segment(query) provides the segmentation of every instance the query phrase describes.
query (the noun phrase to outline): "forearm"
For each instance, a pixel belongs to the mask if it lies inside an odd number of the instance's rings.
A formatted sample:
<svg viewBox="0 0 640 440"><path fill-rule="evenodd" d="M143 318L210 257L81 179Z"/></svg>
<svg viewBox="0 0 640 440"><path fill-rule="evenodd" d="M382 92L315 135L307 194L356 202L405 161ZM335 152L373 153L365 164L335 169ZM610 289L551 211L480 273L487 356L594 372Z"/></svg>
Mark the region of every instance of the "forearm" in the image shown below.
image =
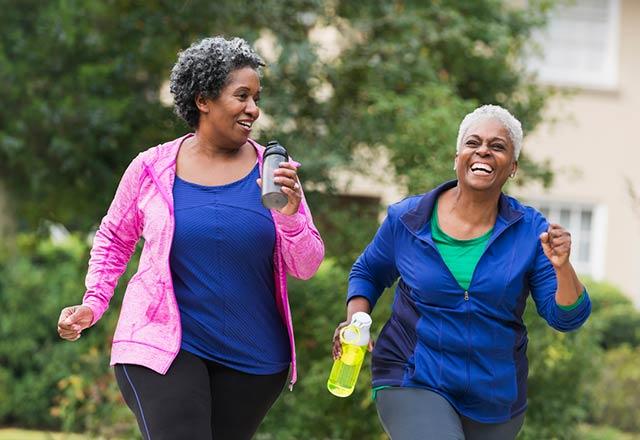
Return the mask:
<svg viewBox="0 0 640 440"><path fill-rule="evenodd" d="M557 288L555 298L557 304L563 306L569 306L575 304L578 299L584 290L584 287L579 280L575 271L570 262L566 262L561 268L554 267L557 279Z"/></svg>
<svg viewBox="0 0 640 440"><path fill-rule="evenodd" d="M319 233L314 225L310 214L308 208L303 200L298 213L291 215L287 215L274 211L273 216L281 238L282 253L287 272L296 278L305 279L311 278L316 272L322 262L324 255L324 243Z"/></svg>

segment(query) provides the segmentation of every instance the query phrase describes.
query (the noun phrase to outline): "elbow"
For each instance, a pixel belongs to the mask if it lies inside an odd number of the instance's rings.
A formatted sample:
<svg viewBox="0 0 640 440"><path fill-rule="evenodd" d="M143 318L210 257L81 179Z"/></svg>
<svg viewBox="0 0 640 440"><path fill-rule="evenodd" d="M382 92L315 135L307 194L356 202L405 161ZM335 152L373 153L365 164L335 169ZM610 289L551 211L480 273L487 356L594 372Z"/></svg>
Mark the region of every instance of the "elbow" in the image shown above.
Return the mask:
<svg viewBox="0 0 640 440"><path fill-rule="evenodd" d="M307 280L313 277L317 272L324 258L324 246L321 246L308 260L307 264L303 265L304 267L300 273L298 278L303 280Z"/></svg>
<svg viewBox="0 0 640 440"><path fill-rule="evenodd" d="M558 314L548 323L556 330L564 333L577 330L587 321L591 313L591 304L587 303L585 307L580 310L579 312L569 316L562 314Z"/></svg>
<svg viewBox="0 0 640 440"><path fill-rule="evenodd" d="M323 242L319 239L316 246L301 255L299 254L297 258L291 259L286 259L287 265L287 271L293 276L302 280L307 280L313 277L317 272L324 258L324 254L325 252Z"/></svg>

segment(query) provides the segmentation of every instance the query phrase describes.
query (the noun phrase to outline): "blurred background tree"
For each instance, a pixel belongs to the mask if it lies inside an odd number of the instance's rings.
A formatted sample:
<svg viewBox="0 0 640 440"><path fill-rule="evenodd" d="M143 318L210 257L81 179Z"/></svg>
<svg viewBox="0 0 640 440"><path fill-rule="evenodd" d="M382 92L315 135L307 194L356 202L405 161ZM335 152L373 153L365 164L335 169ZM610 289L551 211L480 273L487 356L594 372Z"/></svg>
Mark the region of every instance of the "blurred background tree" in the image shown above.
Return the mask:
<svg viewBox="0 0 640 440"><path fill-rule="evenodd" d="M462 116L480 103L492 102L510 107L529 130L539 121L545 93L534 85L517 60L534 27L541 25L546 2L532 2L528 9L508 8L502 0L462 1L378 1L362 3L314 0L268 0L246 4L240 1L211 2L203 0L132 2L125 0L87 1L57 1L7 0L0 18L0 81L8 86L0 89L0 172L20 222L33 227L44 218L81 231L95 225L105 210L121 172L138 151L181 135L186 129L159 97L178 52L197 39L212 34L239 35L253 42L265 31L273 37L272 44L277 55L265 70L263 110L273 122L263 135L280 139L304 164L304 182L320 182L331 187L330 171L337 165L351 165L352 152L360 145L384 146L391 151L391 167L380 174L394 173L405 179L411 191L420 191L449 176L457 124ZM334 60L319 59L308 36L312 30L331 26L346 35L342 53Z"/></svg>
<svg viewBox="0 0 640 440"><path fill-rule="evenodd" d="M187 130L160 97L178 52L199 38L220 33L269 44L259 48L268 63L263 76L263 127L258 141L278 138L303 165L301 172L313 212L327 245L327 260L316 277L308 282L291 281L291 298L299 351L300 381L293 393L285 392L263 424L258 439L384 439L366 383L371 377L366 369L354 395L348 399L333 398L324 387L331 364L330 341L335 325L343 318L346 281L350 265L374 234L380 209L375 202L338 197L334 170L361 171L372 178L392 175L411 192L422 192L450 177L458 123L465 114L481 103L498 103L511 109L529 132L539 121L548 92L538 87L519 62L532 31L544 23L544 15L553 1L529 0L524 7L500 0L368 1L310 0L216 1L197 0L133 2L126 0L78 1L5 0L0 17L0 103L0 180L8 191L20 235L0 256L0 424L81 431L97 436L129 438L135 430L133 419L119 397L108 363L108 353L123 287L137 264L133 261L102 321L74 345L58 340L54 327L61 307L81 300L88 249L87 235L105 212L124 168L137 152L180 135ZM580 435L578 422L619 423L634 428L618 406L586 405L579 399L616 382L607 375L600 386L598 370L604 349L614 348L621 352L604 358L613 364L623 358L626 366L637 360L638 319L608 286L596 285L592 290L606 292L594 300L594 316L583 332L563 336L547 328L531 307L527 313L531 336L531 404L522 438L574 438ZM548 183L552 176L546 165L534 163L521 157L522 182L538 179ZM378 331L389 314L392 292L386 293L374 312L374 326ZM56 237L49 235L50 222L61 224L73 233ZM339 35L332 52L323 45L323 31ZM371 169L373 155L384 155L390 162L382 169ZM638 379L629 372L625 385Z"/></svg>

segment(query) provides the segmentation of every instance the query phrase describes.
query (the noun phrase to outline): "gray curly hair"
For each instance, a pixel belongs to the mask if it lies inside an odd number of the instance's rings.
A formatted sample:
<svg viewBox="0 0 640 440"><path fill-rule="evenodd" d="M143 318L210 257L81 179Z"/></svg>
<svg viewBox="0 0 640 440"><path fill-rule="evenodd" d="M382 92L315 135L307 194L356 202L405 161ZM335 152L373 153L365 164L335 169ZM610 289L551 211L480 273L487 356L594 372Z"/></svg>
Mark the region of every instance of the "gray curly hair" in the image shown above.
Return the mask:
<svg viewBox="0 0 640 440"><path fill-rule="evenodd" d="M264 62L243 38L235 38L228 40L221 36L214 36L194 43L187 49L179 53L178 59L172 69L170 79L170 91L174 98L174 112L192 128L197 128L199 121L199 111L195 103L196 96L200 95L210 99L217 98L228 80L230 74L235 70L246 67L252 68L260 72L260 67L264 66Z"/></svg>
<svg viewBox="0 0 640 440"><path fill-rule="evenodd" d="M483 119L494 119L500 122L506 129L514 149L514 154L515 160L518 160L522 148L523 132L520 121L513 116L509 111L497 105L483 105L466 115L460 124L458 134L456 152L459 153L461 149L463 138L470 127L475 123Z"/></svg>

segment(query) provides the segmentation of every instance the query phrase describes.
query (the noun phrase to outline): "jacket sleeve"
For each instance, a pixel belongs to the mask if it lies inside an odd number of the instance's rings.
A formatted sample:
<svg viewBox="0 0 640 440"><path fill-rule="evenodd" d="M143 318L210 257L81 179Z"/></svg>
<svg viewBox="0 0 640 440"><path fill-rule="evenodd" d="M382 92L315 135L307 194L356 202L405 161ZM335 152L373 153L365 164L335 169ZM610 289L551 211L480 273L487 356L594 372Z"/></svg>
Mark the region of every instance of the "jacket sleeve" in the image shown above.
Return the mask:
<svg viewBox="0 0 640 440"><path fill-rule="evenodd" d="M396 264L395 255L395 248L391 210L389 210L387 216L378 230L372 241L358 258L352 267L349 278L347 302L354 297L361 296L367 298L372 309L384 290L389 287L395 282L399 275Z"/></svg>
<svg viewBox="0 0 640 440"><path fill-rule="evenodd" d="M538 239L533 267L529 274L528 284L539 315L543 317L552 328L562 332L566 332L574 330L578 328L586 321L590 314L591 310L591 304L587 291L583 291L584 299L575 308L568 310L561 308L556 302L555 296L557 289L557 280L554 268L549 260L544 253L542 246ZM547 230L549 224L542 218L537 229L536 238L541 233Z"/></svg>
<svg viewBox="0 0 640 440"><path fill-rule="evenodd" d="M308 279L314 275L319 267L324 257L324 243L314 223L303 192L302 199L297 213L290 215L286 215L274 210L272 212L282 245L282 253L287 273L297 278Z"/></svg>
<svg viewBox="0 0 640 440"><path fill-rule="evenodd" d="M107 308L119 278L125 270L142 232L142 223L137 207L138 194L143 168L140 154L127 168L120 182L113 200L95 235L90 255L89 266L85 281L86 289L82 304L88 306L93 312L93 320L92 325L99 320Z"/></svg>

